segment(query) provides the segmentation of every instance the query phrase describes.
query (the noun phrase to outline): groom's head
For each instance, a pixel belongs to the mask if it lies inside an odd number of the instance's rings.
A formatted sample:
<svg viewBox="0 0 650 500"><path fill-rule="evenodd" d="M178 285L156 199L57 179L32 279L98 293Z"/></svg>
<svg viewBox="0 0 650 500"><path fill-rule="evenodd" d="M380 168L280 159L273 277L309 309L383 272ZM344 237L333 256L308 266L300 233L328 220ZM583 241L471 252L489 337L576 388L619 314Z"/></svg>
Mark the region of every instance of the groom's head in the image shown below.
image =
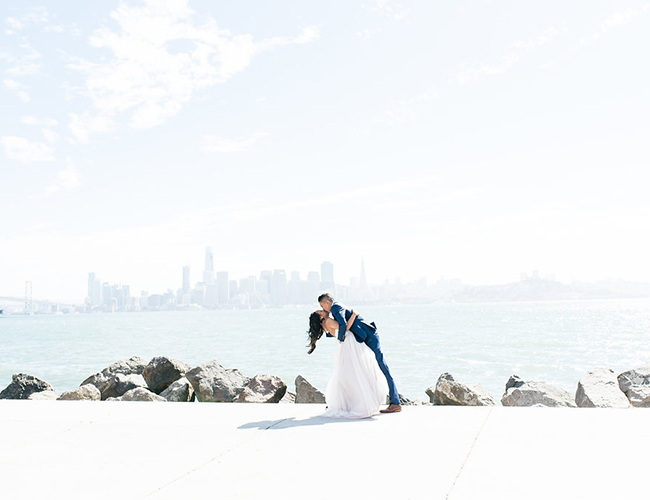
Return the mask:
<svg viewBox="0 0 650 500"><path fill-rule="evenodd" d="M331 307L334 301L333 297L328 293L324 293L326 294L323 294L318 297L318 301L323 310L327 312L327 313L331 312Z"/></svg>

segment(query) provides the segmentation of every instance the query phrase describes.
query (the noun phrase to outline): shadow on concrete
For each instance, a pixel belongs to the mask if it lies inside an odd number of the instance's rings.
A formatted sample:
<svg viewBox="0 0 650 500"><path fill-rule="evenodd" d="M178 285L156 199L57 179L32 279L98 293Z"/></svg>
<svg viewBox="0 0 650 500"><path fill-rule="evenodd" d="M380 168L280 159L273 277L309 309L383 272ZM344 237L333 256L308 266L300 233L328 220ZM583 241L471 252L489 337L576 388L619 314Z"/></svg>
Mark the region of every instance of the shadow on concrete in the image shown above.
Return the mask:
<svg viewBox="0 0 650 500"><path fill-rule="evenodd" d="M247 429L256 428L260 430L281 430L291 428L307 426L319 426L339 423L368 422L376 421L377 419L373 417L360 419L352 419L334 418L319 416L315 416L304 419L296 419L295 417L279 420L270 420L246 423L238 427L240 429Z"/></svg>

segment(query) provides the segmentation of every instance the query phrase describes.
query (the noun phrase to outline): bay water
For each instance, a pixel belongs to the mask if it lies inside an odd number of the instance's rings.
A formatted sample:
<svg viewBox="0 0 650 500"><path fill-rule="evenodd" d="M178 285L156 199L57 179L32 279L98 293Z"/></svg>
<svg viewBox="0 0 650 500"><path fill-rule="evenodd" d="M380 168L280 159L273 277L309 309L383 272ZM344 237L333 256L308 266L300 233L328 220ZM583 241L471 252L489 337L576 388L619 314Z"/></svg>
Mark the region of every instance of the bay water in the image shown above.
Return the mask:
<svg viewBox="0 0 650 500"><path fill-rule="evenodd" d="M358 308L361 316L377 323L384 353L400 393L411 399L428 400L424 390L434 385L441 372L451 372L460 382L481 384L499 401L509 376L516 374L527 380L542 380L559 386L574 394L579 380L589 369L599 366L612 368L616 373L650 363L650 299L618 299L614 300L416 305L366 306ZM332 369L338 342L323 337L312 355L306 354L308 315L316 307L306 308L147 312L136 313L9 316L0 317L0 390L9 384L13 373L28 373L51 383L59 393L77 387L86 378L114 362L138 355L148 360L155 356L164 355L181 360L193 367L215 359L228 368L239 368L245 375L268 374L281 376L294 391L294 380L299 374L324 391Z"/></svg>

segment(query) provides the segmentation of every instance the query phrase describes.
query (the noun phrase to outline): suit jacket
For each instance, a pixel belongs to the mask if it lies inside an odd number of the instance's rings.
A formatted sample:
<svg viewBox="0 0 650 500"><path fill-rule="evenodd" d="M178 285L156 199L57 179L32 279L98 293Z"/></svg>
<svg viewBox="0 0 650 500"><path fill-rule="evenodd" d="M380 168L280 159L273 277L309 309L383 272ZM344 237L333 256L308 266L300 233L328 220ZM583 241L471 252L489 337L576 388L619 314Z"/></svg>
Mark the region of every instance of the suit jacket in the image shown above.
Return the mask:
<svg viewBox="0 0 650 500"><path fill-rule="evenodd" d="M354 335L356 340L361 343L365 342L368 338L376 333L377 328L374 322L366 322L361 316L357 316L350 330ZM338 340L342 342L345 338L345 334L347 329L347 322L350 318L352 314L352 311L344 306L334 301L331 308L331 313L334 319L339 323Z"/></svg>

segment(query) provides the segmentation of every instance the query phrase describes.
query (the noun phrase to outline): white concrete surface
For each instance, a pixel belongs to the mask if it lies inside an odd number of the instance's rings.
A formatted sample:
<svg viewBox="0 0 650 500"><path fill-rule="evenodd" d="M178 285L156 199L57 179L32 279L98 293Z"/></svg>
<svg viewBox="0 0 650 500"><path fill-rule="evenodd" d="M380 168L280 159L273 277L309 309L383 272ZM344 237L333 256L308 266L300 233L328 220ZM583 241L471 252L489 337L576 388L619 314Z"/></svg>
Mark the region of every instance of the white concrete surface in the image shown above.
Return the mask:
<svg viewBox="0 0 650 500"><path fill-rule="evenodd" d="M183 499L187 498L280 499L482 499L645 498L647 494L638 474L648 465L646 450L650 444L649 413L642 409L612 410L607 409L422 407L405 407L403 412L359 421L332 420L321 417L324 405L296 405L43 401L4 401L0 401L0 498L4 500L22 499Z"/></svg>

